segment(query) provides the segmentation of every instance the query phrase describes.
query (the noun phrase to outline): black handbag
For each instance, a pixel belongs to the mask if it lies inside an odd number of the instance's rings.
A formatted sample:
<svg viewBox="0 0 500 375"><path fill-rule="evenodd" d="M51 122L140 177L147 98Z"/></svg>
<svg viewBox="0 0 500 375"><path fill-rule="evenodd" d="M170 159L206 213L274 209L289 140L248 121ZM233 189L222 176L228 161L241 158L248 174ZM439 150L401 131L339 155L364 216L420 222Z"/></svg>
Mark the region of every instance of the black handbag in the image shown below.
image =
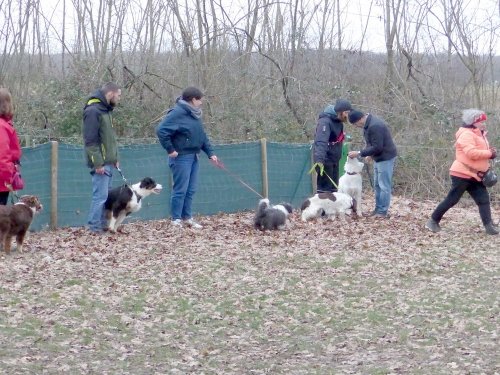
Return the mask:
<svg viewBox="0 0 500 375"><path fill-rule="evenodd" d="M495 185L498 181L498 177L494 170L490 167L482 176L481 179L482 182L485 187L491 187Z"/></svg>
<svg viewBox="0 0 500 375"><path fill-rule="evenodd" d="M464 166L474 173L476 173L485 187L490 187L494 186L497 182L498 181L498 177L494 170L493 171L492 165L486 172L478 171L470 167L466 164L462 162L460 163L464 165Z"/></svg>

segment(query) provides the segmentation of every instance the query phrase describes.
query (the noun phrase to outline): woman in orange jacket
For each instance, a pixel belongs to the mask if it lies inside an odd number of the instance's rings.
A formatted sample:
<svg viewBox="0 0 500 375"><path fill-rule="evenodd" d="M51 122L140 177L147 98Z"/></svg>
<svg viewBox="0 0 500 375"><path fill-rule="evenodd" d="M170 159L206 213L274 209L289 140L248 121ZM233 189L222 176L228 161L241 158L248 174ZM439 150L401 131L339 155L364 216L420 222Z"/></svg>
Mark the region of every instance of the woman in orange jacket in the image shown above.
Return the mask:
<svg viewBox="0 0 500 375"><path fill-rule="evenodd" d="M8 186L12 184L13 177L20 159L22 153L18 137L13 125L12 120L14 113L11 94L6 88L0 88L0 205L6 205L10 190Z"/></svg>
<svg viewBox="0 0 500 375"><path fill-rule="evenodd" d="M460 129L456 132L456 140L455 147L456 155L455 160L450 168L450 174L452 183L452 187L447 196L435 209L426 225L429 230L436 232L441 230L439 223L446 212L452 207L457 204L465 192L467 191L478 206L481 219L487 233L493 235L499 235L499 228L493 224L491 213L490 201L488 191L481 181L481 172L486 172L489 167L489 159L496 159L496 149L490 146L486 137L486 123L487 117L484 112L476 109L468 109L463 111L463 124Z"/></svg>

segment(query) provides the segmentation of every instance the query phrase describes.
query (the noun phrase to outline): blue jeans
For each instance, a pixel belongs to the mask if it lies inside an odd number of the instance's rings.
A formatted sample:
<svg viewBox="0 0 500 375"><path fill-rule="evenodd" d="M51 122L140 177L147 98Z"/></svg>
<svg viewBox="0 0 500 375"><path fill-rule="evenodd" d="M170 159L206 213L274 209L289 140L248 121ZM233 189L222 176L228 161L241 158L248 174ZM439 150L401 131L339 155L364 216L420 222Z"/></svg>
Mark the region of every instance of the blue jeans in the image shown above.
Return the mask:
<svg viewBox="0 0 500 375"><path fill-rule="evenodd" d="M88 220L89 230L98 232L103 230L106 226L106 219L104 216L104 212L103 208L108 196L108 192L111 187L112 179L112 165L105 165L105 174L99 174L91 172L92 176L92 197Z"/></svg>
<svg viewBox="0 0 500 375"><path fill-rule="evenodd" d="M197 154L187 154L183 155L179 155L175 158L169 157L168 161L173 177L173 185L171 199L171 214L173 220L180 219L187 219L192 218L192 205L193 197L196 191L198 182L198 177L199 163Z"/></svg>
<svg viewBox="0 0 500 375"><path fill-rule="evenodd" d="M386 161L374 162L374 178L375 200L375 213L382 214L387 214L388 210L390 206L392 190L392 183L393 171L396 157Z"/></svg>

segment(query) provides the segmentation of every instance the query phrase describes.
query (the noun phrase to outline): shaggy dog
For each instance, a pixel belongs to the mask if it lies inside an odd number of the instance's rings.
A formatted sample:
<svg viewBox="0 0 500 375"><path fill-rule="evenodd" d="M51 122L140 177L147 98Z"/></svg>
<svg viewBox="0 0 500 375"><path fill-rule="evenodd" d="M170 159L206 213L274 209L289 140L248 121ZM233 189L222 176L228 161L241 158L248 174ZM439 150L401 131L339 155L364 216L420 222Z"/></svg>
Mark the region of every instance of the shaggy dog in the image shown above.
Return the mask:
<svg viewBox="0 0 500 375"><path fill-rule="evenodd" d="M344 193L336 192L330 193L329 191L324 193L318 193L304 201L301 207L302 212L301 217L302 221L306 221L310 219L322 216L323 214L333 219L337 216L344 218L345 214L349 214L352 212L356 215L356 202L352 197Z"/></svg>
<svg viewBox="0 0 500 375"><path fill-rule="evenodd" d="M357 215L362 216L362 178L361 174L364 164L356 158L350 158L348 157L344 166L345 173L340 177L339 182L339 186L338 188L339 192L344 193L350 196L355 200L356 204L356 209Z"/></svg>
<svg viewBox="0 0 500 375"><path fill-rule="evenodd" d="M128 215L141 209L142 205L142 199L152 194L159 194L162 189L162 185L158 184L150 177L146 177L141 181L132 185L125 185L111 189L108 193L108 197L104 205L104 212L105 216L108 221L108 230L114 233Z"/></svg>
<svg viewBox="0 0 500 375"><path fill-rule="evenodd" d="M278 205L272 206L270 204L269 199L265 198L260 200L257 209L254 220L254 228L261 230L269 230L284 229L286 225L289 214L291 214L293 210L292 206L287 203L283 203Z"/></svg>
<svg viewBox="0 0 500 375"><path fill-rule="evenodd" d="M22 252L23 244L25 237L34 216L37 212L41 211L43 207L38 198L38 197L31 195L24 195L19 198L19 202L13 205L8 206L0 205L0 242L3 246L4 250L7 254L10 253L11 247L12 237L16 236L17 250L18 252Z"/></svg>

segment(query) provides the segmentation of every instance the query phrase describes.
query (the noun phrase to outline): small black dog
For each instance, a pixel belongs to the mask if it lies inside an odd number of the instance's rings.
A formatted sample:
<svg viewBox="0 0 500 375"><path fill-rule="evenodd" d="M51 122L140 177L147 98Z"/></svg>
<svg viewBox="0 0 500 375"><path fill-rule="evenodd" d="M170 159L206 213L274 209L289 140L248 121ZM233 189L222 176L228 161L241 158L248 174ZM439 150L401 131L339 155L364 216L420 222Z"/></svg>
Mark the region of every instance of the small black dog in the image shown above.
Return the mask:
<svg viewBox="0 0 500 375"><path fill-rule="evenodd" d="M271 230L284 229L286 226L288 215L292 213L293 209L291 205L287 203L285 203L273 206L270 205L269 199L265 198L260 200L257 209L254 220L254 228L261 230Z"/></svg>

